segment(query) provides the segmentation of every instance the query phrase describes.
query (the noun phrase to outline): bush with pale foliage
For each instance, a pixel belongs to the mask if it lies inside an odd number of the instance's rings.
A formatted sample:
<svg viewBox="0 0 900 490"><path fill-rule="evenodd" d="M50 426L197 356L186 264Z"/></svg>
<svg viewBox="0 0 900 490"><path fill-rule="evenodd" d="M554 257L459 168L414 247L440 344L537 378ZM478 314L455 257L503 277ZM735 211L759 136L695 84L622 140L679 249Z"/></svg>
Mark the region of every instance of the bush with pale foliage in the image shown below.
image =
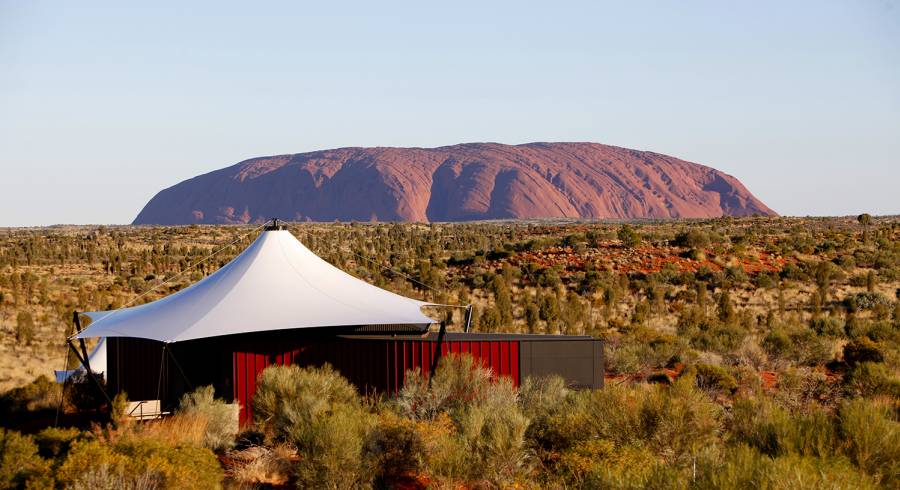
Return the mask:
<svg viewBox="0 0 900 490"><path fill-rule="evenodd" d="M295 476L299 486L315 486L323 488L348 488L367 485L373 477L362 454L366 436L372 424L372 417L362 405L354 387L328 365L317 368L303 368L292 366L270 366L259 375L254 402L254 411L257 423L276 440L291 443L296 447L301 457L295 469Z"/></svg>
<svg viewBox="0 0 900 490"><path fill-rule="evenodd" d="M212 386L205 386L184 395L181 400L178 413L182 415L204 419L206 424L204 438L204 445L215 451L221 451L231 448L234 444L238 429L238 404L229 404L222 400L214 398L214 390Z"/></svg>

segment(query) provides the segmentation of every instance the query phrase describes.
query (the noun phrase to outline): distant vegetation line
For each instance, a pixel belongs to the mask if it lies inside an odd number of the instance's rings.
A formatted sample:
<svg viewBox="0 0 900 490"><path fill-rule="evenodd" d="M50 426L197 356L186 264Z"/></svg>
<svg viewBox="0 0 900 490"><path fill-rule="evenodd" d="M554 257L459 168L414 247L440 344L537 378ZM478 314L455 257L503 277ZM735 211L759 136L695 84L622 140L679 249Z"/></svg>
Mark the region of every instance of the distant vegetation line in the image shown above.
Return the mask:
<svg viewBox="0 0 900 490"><path fill-rule="evenodd" d="M178 456L204 467L210 482L224 477L210 450L221 453L230 481L258 484L273 474L295 485L349 475L361 486L413 480L423 483L537 487L647 487L659 482L684 482L684 488L777 487L802 480L814 488L896 488L900 479L900 219L865 215L849 218L795 218L755 217L631 223L289 224L289 229L310 249L351 274L392 291L438 303L475 304L475 331L586 334L606 339L607 388L598 392L571 392L547 379L515 389L493 383L480 384L457 366L446 366L441 383L411 387L394 399L371 402L340 389L334 373L311 371L272 373L273 401L287 385L321 394L321 385L334 387L332 412L300 404L289 409L318 414L302 421L287 418L275 402L251 458L239 442L250 434L204 438L209 426L190 422L191 410L219 411L212 395L187 404L179 417L151 434L116 427L104 436L80 431L36 437L0 434L23 448L29 471L14 478L47 478L70 483L93 471L88 454L102 454L109 462L130 454L177 456L164 447L192 447ZM57 406L59 386L37 377L63 365L61 345L73 311L119 308L163 279L176 276L209 252L242 236L251 226L125 227L66 227L0 230L0 382L7 392L0 397L0 425L22 424ZM145 298L147 302L186 287L227 263L255 238L248 235L182 278ZM70 454L50 450L64 437L92 442ZM392 454L415 454L404 475L389 472ZM463 320L457 310L433 311L457 330ZM165 467L167 481L180 482L175 466ZM463 394L464 403L441 397L453 390ZM70 409L91 400L67 399ZM346 428L335 435L320 424Z"/></svg>

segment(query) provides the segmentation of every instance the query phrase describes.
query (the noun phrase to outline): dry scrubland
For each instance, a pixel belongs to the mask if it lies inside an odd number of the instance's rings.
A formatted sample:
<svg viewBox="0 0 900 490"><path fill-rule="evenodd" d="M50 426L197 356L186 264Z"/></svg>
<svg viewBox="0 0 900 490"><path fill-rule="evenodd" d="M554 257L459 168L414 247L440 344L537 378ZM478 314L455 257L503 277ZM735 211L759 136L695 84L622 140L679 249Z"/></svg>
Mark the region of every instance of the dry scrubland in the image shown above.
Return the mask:
<svg viewBox="0 0 900 490"><path fill-rule="evenodd" d="M279 485L349 487L613 487L706 488L744 486L771 488L897 488L900 476L900 219L813 219L747 218L703 221L618 224L552 223L502 223L435 225L303 224L289 227L311 249L339 267L387 289L436 302L476 304L475 330L596 335L607 340L607 388L598 392L569 391L555 379L528 381L517 389L467 365L467 359L445 359L432 385L412 382L394 398L362 397L331 370L269 369L259 381L257 429L235 435L227 429L228 409L207 390L187 397L177 415L161 423L134 425L99 412L93 429L48 429L27 423L29 414L56 411L59 388L35 377L63 367L71 311L119 308L163 281L176 277L138 301L149 301L183 288L226 263L255 237L251 227L71 227L0 230L0 391L0 424L35 434L0 431L0 486L129 488ZM68 394L64 407L91 406L94 395L85 386ZM206 264L189 269L213 250L233 242ZM458 312L448 320L455 329L462 322Z"/></svg>

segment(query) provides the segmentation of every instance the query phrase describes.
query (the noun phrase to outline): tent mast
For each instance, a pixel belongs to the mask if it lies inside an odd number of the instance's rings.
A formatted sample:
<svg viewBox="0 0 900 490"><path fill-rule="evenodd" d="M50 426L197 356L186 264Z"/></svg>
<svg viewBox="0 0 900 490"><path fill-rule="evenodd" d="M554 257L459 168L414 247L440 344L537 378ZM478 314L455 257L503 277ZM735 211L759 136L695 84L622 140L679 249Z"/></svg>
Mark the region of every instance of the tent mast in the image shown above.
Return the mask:
<svg viewBox="0 0 900 490"><path fill-rule="evenodd" d="M67 339L68 346L85 369L90 379L94 382L101 393L110 404L111 400L103 386L96 377L90 367L87 351L84 339L79 339L81 351L80 353L73 344L71 339ZM82 331L79 315L77 311L73 311L73 319L76 329L76 335Z"/></svg>
<svg viewBox="0 0 900 490"><path fill-rule="evenodd" d="M91 370L87 368L88 362L85 358L84 360L78 350L74 345L71 340L66 340L69 347L81 364L86 367L86 371L90 378L97 386L97 387L106 400L111 403L112 401L106 392L102 385Z"/></svg>
<svg viewBox="0 0 900 490"><path fill-rule="evenodd" d="M441 321L437 340L435 353L433 357L432 364L430 368L429 381L429 386L431 386L432 380L435 374L439 361L442 356L442 345L444 336L446 332L446 321Z"/></svg>
<svg viewBox="0 0 900 490"><path fill-rule="evenodd" d="M89 362L89 356L86 347L85 341L82 337L79 340L82 355L84 360L82 363L88 373L92 373ZM73 310L73 322L76 328L76 334L81 333L82 329L78 312Z"/></svg>
<svg viewBox="0 0 900 490"><path fill-rule="evenodd" d="M271 218L265 226L264 231L270 231L285 230L287 226L279 224L279 218Z"/></svg>

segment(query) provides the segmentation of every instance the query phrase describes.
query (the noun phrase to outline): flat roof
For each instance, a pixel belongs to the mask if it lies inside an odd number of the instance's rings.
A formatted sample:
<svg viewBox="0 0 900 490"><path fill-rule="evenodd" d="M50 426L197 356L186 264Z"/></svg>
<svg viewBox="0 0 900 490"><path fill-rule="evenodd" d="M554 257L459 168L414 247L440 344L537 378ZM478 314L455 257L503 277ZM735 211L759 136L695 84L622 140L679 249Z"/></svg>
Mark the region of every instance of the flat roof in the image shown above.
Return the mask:
<svg viewBox="0 0 900 490"><path fill-rule="evenodd" d="M452 332L445 332L443 342L454 341L511 341L515 340L522 341L567 341L578 340L582 341L593 340L601 340L590 336L582 335L577 336L571 335L520 334L514 333ZM368 335L362 334L337 335L341 338L365 340L365 339L380 340L414 340L437 341L439 336L439 332L430 331L423 334L409 334L405 333Z"/></svg>

